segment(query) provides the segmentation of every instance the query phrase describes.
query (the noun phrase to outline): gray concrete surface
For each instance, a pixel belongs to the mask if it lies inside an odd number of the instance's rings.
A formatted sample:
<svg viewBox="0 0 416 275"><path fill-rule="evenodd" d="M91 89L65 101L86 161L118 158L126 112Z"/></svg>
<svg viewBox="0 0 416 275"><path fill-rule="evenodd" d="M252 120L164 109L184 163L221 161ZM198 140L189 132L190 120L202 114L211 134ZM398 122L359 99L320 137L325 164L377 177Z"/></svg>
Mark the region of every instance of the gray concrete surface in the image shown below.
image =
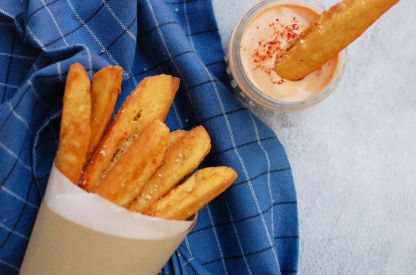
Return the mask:
<svg viewBox="0 0 416 275"><path fill-rule="evenodd" d="M416 30L416 0L403 0L369 30L349 48L349 61L344 78L333 95L315 107L297 113L275 114L264 112L260 115L276 132L285 147L292 166L298 194L300 227L301 236L300 241L301 251L300 255L299 274L416 274ZM252 0L214 0L213 2L224 46L238 18L258 1ZM323 4L327 6L337 1L323 0Z"/></svg>

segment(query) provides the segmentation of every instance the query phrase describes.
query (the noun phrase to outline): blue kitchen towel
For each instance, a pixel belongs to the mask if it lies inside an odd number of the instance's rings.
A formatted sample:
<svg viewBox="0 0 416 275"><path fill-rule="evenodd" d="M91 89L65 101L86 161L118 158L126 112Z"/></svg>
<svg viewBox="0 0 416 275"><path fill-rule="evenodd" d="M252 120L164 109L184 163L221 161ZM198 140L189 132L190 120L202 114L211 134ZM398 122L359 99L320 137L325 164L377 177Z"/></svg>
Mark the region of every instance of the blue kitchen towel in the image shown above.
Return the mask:
<svg viewBox="0 0 416 275"><path fill-rule="evenodd" d="M162 73L172 74L181 78L181 86L167 119L170 129L189 129L199 124L204 125L212 137L212 151L203 165L228 165L237 170L239 176L231 188L201 211L196 225L172 257L161 273L170 274L296 274L298 251L298 229L296 196L290 167L283 148L273 132L249 112L232 96L225 70L224 55L210 0L140 0L136 1L118 0L0 0L0 274L5 275L18 273L48 178L57 147L64 82L69 65L75 62L82 63L90 75L107 64L118 64L124 68L122 91L117 108L142 77Z"/></svg>

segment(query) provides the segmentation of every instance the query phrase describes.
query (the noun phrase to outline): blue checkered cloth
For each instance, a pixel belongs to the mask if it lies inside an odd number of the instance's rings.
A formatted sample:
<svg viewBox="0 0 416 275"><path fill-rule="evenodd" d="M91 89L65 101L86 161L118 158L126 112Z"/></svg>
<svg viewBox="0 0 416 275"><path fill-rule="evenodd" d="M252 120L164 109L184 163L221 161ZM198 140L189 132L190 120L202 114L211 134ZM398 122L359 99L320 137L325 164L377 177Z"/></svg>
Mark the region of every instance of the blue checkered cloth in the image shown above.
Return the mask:
<svg viewBox="0 0 416 275"><path fill-rule="evenodd" d="M69 65L78 61L85 66L90 76L99 69L109 64L118 64L124 68L122 91L117 108L133 88L144 76L165 73L181 77L181 87L166 120L170 129L189 129L199 124L204 125L212 137L212 152L203 165L229 165L237 170L239 177L231 188L201 211L196 225L161 272L167 274L296 274L298 251L297 203L290 167L283 148L272 131L243 107L231 94L225 69L224 55L210 0L141 0L137 1L111 0L1 0L0 8L0 275L17 274L20 266L44 191L57 147L64 82Z"/></svg>

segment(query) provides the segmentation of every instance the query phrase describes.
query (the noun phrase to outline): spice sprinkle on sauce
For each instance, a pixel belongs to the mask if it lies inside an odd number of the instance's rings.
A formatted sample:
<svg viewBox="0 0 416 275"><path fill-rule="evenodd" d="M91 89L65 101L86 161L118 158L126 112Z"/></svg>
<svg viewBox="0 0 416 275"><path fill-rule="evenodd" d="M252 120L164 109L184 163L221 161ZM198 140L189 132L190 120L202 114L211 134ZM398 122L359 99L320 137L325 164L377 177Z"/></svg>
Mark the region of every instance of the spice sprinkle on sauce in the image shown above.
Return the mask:
<svg viewBox="0 0 416 275"><path fill-rule="evenodd" d="M298 4L280 4L274 5L265 9L255 16L248 24L242 36L240 47L240 56L246 75L255 86L264 93L276 99L288 101L300 101L311 97L321 92L328 84L331 80L337 68L338 62L338 57L335 57L320 68L303 79L298 81L291 81L281 78L274 70L275 64L288 48L289 48L301 37L301 33L309 27L318 18L319 13L311 8Z"/></svg>

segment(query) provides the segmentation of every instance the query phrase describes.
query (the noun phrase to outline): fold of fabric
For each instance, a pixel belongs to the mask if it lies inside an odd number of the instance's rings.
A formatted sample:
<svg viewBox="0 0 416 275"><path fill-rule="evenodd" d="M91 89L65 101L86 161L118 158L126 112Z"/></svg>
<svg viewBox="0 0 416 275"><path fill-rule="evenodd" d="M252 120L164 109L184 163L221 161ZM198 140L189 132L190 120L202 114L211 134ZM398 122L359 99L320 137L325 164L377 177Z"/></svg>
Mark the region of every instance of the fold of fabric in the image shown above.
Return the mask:
<svg viewBox="0 0 416 275"><path fill-rule="evenodd" d="M212 151L203 165L229 165L237 171L239 176L233 186L201 211L196 225L161 272L165 274L296 274L298 251L297 201L291 171L283 148L273 132L232 97L225 68L224 55L210 1L196 0L143 0L135 1L113 0L32 0L24 1L6 0L0 2L0 238L0 274L17 274L19 269L45 188L58 143L60 116L65 77L71 63L81 62L90 74L109 64L118 64L124 68L122 92L117 104L118 108L133 87L144 77L162 72L181 77L181 86L167 118L169 129L189 129L199 124L204 125L212 138Z"/></svg>

